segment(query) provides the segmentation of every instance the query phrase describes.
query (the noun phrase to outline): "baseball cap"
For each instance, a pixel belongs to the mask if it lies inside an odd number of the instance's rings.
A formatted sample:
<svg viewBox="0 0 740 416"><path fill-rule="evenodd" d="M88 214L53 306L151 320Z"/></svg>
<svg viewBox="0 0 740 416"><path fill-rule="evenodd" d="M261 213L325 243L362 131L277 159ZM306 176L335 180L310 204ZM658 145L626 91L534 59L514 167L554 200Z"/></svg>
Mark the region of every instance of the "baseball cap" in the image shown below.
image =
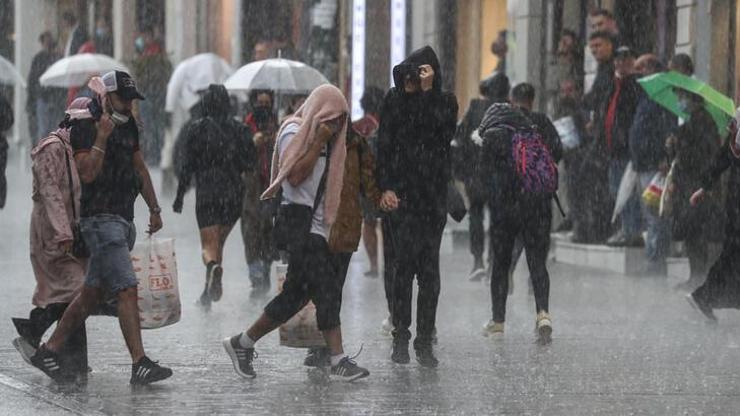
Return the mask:
<svg viewBox="0 0 740 416"><path fill-rule="evenodd" d="M123 98L129 100L137 99L144 100L146 99L136 88L135 82L129 74L123 71L114 70L107 73L102 76L102 80L106 90L108 93L115 92Z"/></svg>
<svg viewBox="0 0 740 416"><path fill-rule="evenodd" d="M636 58L637 56L636 54L630 47L626 46L621 46L616 50L615 54L615 58Z"/></svg>

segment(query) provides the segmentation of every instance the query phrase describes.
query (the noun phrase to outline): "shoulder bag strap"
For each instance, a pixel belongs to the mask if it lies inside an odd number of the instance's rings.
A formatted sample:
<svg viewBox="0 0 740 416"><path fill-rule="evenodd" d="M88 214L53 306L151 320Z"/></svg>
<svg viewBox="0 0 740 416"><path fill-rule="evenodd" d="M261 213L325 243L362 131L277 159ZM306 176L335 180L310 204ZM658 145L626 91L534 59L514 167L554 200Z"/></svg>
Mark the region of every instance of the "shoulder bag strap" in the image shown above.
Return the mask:
<svg viewBox="0 0 740 416"><path fill-rule="evenodd" d="M315 213L319 206L320 202L325 190L328 173L330 162L331 148L331 144L327 143L326 157L326 161L324 169L317 191L313 207L312 213Z"/></svg>

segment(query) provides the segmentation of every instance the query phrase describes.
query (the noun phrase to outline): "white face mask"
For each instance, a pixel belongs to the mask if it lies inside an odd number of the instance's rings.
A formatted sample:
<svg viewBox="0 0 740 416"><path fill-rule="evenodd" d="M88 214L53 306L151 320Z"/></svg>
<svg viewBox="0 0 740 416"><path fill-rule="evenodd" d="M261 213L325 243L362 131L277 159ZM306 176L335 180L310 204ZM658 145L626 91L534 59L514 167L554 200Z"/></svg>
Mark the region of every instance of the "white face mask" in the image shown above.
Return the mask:
<svg viewBox="0 0 740 416"><path fill-rule="evenodd" d="M110 116L112 121L118 126L122 125L128 122L130 118L130 117L123 114L119 113L114 110L113 110Z"/></svg>

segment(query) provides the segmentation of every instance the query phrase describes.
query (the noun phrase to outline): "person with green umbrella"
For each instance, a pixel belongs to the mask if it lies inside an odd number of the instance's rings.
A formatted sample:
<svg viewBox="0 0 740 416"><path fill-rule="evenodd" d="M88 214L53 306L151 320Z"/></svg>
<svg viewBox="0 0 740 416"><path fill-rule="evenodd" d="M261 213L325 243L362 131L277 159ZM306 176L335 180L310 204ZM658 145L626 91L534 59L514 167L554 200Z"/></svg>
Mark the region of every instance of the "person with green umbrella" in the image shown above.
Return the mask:
<svg viewBox="0 0 740 416"><path fill-rule="evenodd" d="M722 213L717 201L711 197L701 205L693 206L688 202L692 193L702 187L702 174L708 170L712 161L720 146L720 137L717 125L709 111L705 107L705 101L701 96L676 87L674 91L678 98L677 107L686 117L686 121L674 134L667 139L666 145L669 157L674 160L673 182L669 184L668 191L673 202L672 232L674 241L683 241L690 266L690 279L680 286L681 289L693 289L702 283L706 275L708 267L708 245L710 241L717 241L721 240Z"/></svg>

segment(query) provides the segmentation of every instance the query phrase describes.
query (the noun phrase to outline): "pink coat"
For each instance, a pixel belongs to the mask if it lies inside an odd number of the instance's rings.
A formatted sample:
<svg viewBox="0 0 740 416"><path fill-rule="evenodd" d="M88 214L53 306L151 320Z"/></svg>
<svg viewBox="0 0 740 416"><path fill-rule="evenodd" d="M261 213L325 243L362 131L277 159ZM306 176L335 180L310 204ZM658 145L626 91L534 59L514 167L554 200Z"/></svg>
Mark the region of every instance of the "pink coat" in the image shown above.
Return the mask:
<svg viewBox="0 0 740 416"><path fill-rule="evenodd" d="M31 152L33 180L33 206L30 230L30 257L37 284L32 301L35 306L44 307L50 304L71 302L83 285L86 266L86 261L75 259L59 250L59 243L73 239L72 225L77 219L73 218L69 179L65 155L65 151L69 158L72 178L72 186L77 214L79 214L81 188L70 142L68 130L61 129L42 140Z"/></svg>

